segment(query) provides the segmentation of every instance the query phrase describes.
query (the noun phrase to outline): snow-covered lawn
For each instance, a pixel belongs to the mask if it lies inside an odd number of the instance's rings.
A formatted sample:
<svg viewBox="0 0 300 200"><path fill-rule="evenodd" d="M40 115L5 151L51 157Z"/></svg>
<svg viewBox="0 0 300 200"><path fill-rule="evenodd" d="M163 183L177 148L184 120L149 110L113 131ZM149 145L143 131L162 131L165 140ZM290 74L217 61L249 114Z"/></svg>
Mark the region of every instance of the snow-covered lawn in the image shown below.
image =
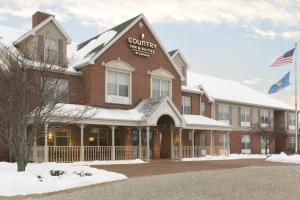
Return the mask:
<svg viewBox="0 0 300 200"><path fill-rule="evenodd" d="M75 162L75 164L82 165L115 165L132 164L143 164L147 162L143 162L145 161L138 159L134 159L136 160L123 160L107 161L91 161L85 162L87 161L83 162Z"/></svg>
<svg viewBox="0 0 300 200"><path fill-rule="evenodd" d="M274 162L293 163L296 164L300 164L300 155L288 155L282 152L283 153L277 154L273 154L265 160L269 161Z"/></svg>
<svg viewBox="0 0 300 200"><path fill-rule="evenodd" d="M218 160L229 160L246 159L266 159L267 157L267 156L259 154L231 154L227 156L225 155L221 155L217 156L207 155L202 157L196 158L185 158L181 160L183 161L201 161Z"/></svg>
<svg viewBox="0 0 300 200"><path fill-rule="evenodd" d="M86 164L66 163L29 163L26 168L26 172L17 172L17 167L16 163L0 162L0 196L5 196L24 195L38 193L44 193L57 191L62 190L99 183L115 181L119 180L128 179L125 175L117 173L104 170L101 170L87 166ZM50 170L61 170L65 172L65 174L58 176L50 176Z"/></svg>

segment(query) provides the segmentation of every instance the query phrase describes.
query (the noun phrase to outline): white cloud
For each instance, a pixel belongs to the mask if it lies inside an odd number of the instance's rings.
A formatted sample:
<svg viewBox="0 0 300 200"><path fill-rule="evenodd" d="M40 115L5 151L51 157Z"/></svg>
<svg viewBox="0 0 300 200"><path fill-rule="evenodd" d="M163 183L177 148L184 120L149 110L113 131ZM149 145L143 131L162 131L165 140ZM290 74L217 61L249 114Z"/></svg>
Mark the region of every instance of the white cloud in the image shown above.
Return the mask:
<svg viewBox="0 0 300 200"><path fill-rule="evenodd" d="M159 22L163 21L182 22L191 21L200 23L217 24L229 24L234 25L239 23L246 24L256 24L266 20L277 26L297 26L300 21L300 3L296 1L264 0L247 1L241 0L221 0L209 1L189 0L185 1L177 0L166 0L162 1L154 0L145 0L141 1L131 0L112 0L108 1L92 0L68 0L60 1L56 0L48 1L28 0L24 1L14 0L2 0L1 4L0 15L5 15L9 14L26 17L30 16L34 12L39 9L58 13L65 21L69 18L75 18L86 23L92 23L101 26L111 26L140 13L144 13L148 17L151 22Z"/></svg>
<svg viewBox="0 0 300 200"><path fill-rule="evenodd" d="M102 0L43 0L28 0L24 1L14 0L1 0L0 19L5 19L8 15L30 18L32 14L38 10L49 12L56 15L59 21L76 20L83 24L94 25L101 29L110 27L139 14L144 13L151 23L162 22L193 22L214 25L224 24L231 25L238 25L251 30L250 36L256 38L260 37L273 39L279 37L290 40L300 39L300 31L298 31L300 22L300 1L264 0L255 0L251 1L241 0L217 0L211 1L189 0L184 1L178 0L145 0L141 1L131 0L112 0L108 1ZM267 30L261 25L266 21L271 27ZM282 32L274 31L276 30L282 30Z"/></svg>
<svg viewBox="0 0 300 200"><path fill-rule="evenodd" d="M258 35L262 37L266 37L272 39L274 39L277 35L277 33L271 30L265 31L255 27L254 30L254 32Z"/></svg>

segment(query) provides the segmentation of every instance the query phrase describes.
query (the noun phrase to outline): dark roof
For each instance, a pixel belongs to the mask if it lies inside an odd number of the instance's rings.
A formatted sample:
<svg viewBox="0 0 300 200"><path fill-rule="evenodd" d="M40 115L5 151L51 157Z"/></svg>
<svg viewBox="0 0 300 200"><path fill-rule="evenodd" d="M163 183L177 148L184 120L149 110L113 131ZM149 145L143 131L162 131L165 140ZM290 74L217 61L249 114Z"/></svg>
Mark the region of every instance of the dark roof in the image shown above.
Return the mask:
<svg viewBox="0 0 300 200"><path fill-rule="evenodd" d="M108 30L93 37L89 39L84 42L80 43L77 47L77 50L79 50L83 48L85 46L92 40L96 39L106 32L113 30L117 32L117 33L110 41L105 44L102 44L91 51L85 56L89 56L90 54L97 53L103 48L112 40L116 37L125 29L135 20L141 15L141 14L124 22Z"/></svg>
<svg viewBox="0 0 300 200"><path fill-rule="evenodd" d="M173 56L176 51L178 51L178 49L176 49L168 52L170 56Z"/></svg>

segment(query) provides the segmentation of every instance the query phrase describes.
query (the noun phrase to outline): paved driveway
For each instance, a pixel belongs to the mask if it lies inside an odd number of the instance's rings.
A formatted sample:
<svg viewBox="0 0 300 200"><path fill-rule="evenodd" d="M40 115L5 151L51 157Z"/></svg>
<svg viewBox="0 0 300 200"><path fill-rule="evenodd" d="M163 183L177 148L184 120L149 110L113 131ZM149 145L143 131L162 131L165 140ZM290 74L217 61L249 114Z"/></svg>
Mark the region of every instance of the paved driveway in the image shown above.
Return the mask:
<svg viewBox="0 0 300 200"><path fill-rule="evenodd" d="M134 177L147 176L167 174L174 173L179 173L196 171L209 170L213 170L228 169L244 167L251 166L285 166L288 164L270 162L262 160L257 160L250 159L246 160L234 160L212 161L196 161L184 162L168 160L161 160L153 161L149 163L145 164L129 165L121 165L99 166L93 166L100 169L104 169L110 171L118 172L124 174L130 178Z"/></svg>
<svg viewBox="0 0 300 200"><path fill-rule="evenodd" d="M122 172L131 177L127 180L116 182L101 184L49 194L39 195L35 195L26 197L9 198L13 199L68 200L75 200L79 199L88 200L108 200L112 199L123 200L148 200L186 199L190 200L194 199L209 200L221 199L224 200L237 200L241 199L250 200L262 200L266 199L279 200L283 199L298 200L300 196L300 166L275 163L258 160L235 160L233 161L215 161L193 162L153 162L149 164L109 166L101 167L100 168Z"/></svg>

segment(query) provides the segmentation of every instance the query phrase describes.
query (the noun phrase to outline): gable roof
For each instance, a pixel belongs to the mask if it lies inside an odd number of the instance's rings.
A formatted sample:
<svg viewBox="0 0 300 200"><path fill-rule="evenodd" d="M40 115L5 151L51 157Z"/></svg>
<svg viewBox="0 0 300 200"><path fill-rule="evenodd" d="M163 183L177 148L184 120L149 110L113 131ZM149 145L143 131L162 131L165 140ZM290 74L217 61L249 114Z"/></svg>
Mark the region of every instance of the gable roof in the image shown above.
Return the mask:
<svg viewBox="0 0 300 200"><path fill-rule="evenodd" d="M227 102L231 102L256 106L276 109L291 110L294 109L290 106L269 96L251 88L242 84L238 82L209 76L193 72L187 71L187 84L193 86L201 85L205 89L209 96L217 100Z"/></svg>
<svg viewBox="0 0 300 200"><path fill-rule="evenodd" d="M172 51L170 51L168 52L172 59L173 59L178 55L179 55L185 64L187 68L189 68L189 64L188 64L187 60L183 54L180 49L176 49Z"/></svg>
<svg viewBox="0 0 300 200"><path fill-rule="evenodd" d="M186 80L177 68L176 65L166 50L157 36L149 23L143 14L141 14L115 27L84 42L78 45L78 51L74 54L76 60L76 55L80 57L73 67L76 69L83 67L89 64L94 64L95 60L100 56L111 46L116 42L128 31L142 19L147 26L165 55L170 62L173 66L176 72L180 77L181 81ZM86 53L84 49L88 47L89 44L95 48L89 49ZM109 33L110 37L104 37L104 35ZM87 54L82 54L81 52L85 53ZM82 58L82 60L79 59Z"/></svg>
<svg viewBox="0 0 300 200"><path fill-rule="evenodd" d="M55 18L54 16L50 16L42 22L33 28L32 29L21 36L14 42L13 41L13 45L17 45L18 44L29 36L31 36L35 35L35 33L43 27L50 22L53 22L65 37L66 37L68 45L70 42L71 44L71 38L65 31Z"/></svg>

